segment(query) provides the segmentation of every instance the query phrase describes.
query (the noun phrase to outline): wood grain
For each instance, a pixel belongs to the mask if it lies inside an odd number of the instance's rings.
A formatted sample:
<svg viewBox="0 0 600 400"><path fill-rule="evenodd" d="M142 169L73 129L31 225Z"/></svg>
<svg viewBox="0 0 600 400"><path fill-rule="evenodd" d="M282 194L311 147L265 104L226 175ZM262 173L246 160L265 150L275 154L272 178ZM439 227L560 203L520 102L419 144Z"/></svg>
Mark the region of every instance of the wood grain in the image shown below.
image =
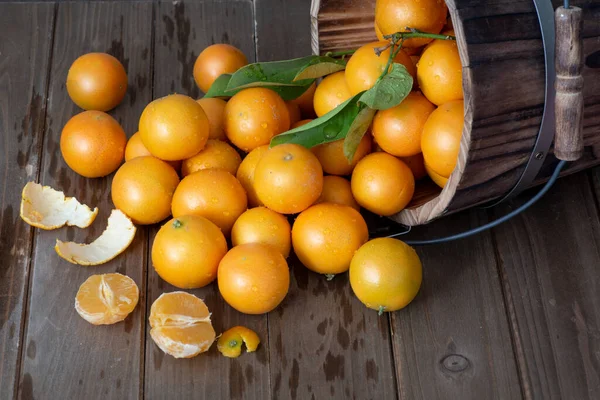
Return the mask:
<svg viewBox="0 0 600 400"><path fill-rule="evenodd" d="M567 161L575 161L583 155L583 107L584 103L583 90L584 81L581 72L584 61L583 57L582 28L582 10L577 7L571 7L567 9L560 7L555 11L556 41L556 51L555 55L556 73L555 122L556 120L554 151L556 158Z"/></svg>
<svg viewBox="0 0 600 400"><path fill-rule="evenodd" d="M236 359L225 358L217 351L215 343L208 352L189 360L176 359L163 353L150 338L148 326L146 338L145 396L149 399L184 399L195 398L218 399L270 399L268 354L270 343L267 331L267 317L243 315L226 304L219 294L216 281L207 287L188 291L204 300L212 314L213 325L218 335L236 325L242 325L256 331L261 339L261 344L256 353L244 354ZM197 55L207 46L214 43L229 43L241 49L252 63L255 51L252 6L251 1L184 1L180 2L159 2L156 16L154 94L155 98L175 92L197 97L200 93L193 79L192 71ZM160 279L148 260L148 300L146 306L149 313L152 302L163 293L178 290ZM159 227L152 227L152 238Z"/></svg>
<svg viewBox="0 0 600 400"><path fill-rule="evenodd" d="M376 312L367 309L353 294L349 286L347 273L341 274L328 283L323 276L308 271L293 255L288 261L292 272L290 291L284 303L268 315L269 329L272 397L277 399L344 398L371 399L394 399L396 390L395 385L388 318L379 318ZM308 20L310 0L288 2L277 0L256 0L256 7L258 59L281 59L304 56L310 53L309 42L300 38L308 38L309 27ZM272 15L281 15L282 23L273 23ZM288 33L297 32L296 36Z"/></svg>
<svg viewBox="0 0 600 400"><path fill-rule="evenodd" d="M424 224L441 216L483 203L507 193L521 177L537 136L543 111L545 78L543 47L540 30L534 5L530 0L500 0L492 3L480 0L448 0L447 3L457 38L463 69L463 86L465 94L465 124L457 166L449 182L439 196L431 193L418 196L420 201L392 218L406 225ZM313 49L322 53L334 49L355 47L374 40L373 29L366 26L374 17L374 1L314 0L312 12ZM600 48L600 9L593 0L582 0L571 3L584 9L583 54L588 61L581 72L585 83L583 91L585 106L583 126L583 141L586 147L600 143L600 69L595 61ZM585 166L600 164L600 158L585 161ZM562 2L554 0L556 7Z"/></svg>
<svg viewBox="0 0 600 400"><path fill-rule="evenodd" d="M600 263L600 223L597 204L589 184L587 173L580 173L559 181L545 197L524 213L495 229L494 234L501 260L500 269L507 301L515 345L519 352L519 369L527 397L550 399L597 399L600 395L600 368L598 362L600 347L600 291L597 268ZM494 216L503 215L521 203L522 199L500 207L493 212ZM593 174L593 181L598 182L599 172L597 168ZM600 193L597 186L596 199Z"/></svg>
<svg viewBox="0 0 600 400"><path fill-rule="evenodd" d="M45 231L36 233L26 330L19 389L19 397L27 399L38 398L71 399L88 397L95 398L138 398L140 394L140 370L143 333L144 307L140 306L123 322L109 326L93 326L81 318L74 309L74 299L79 286L91 274L117 272L130 276L140 287L140 305L145 303L145 259L147 238L144 229L139 229L134 241L124 253L108 263L94 267L74 265L58 257L53 248L57 238L88 243L100 235L106 226L106 220L113 206L110 199L111 177L95 179L84 178L71 171L62 158L59 146L60 132L67 120L80 111L69 98L65 88L65 80L69 66L78 56L91 51L107 52L117 57L128 71L129 87L125 99L111 114L119 121L129 136L136 132L138 119L144 105L150 100L152 3L146 2L124 3L110 2L58 3L49 89L40 183L65 191L68 196L74 196L84 203L99 207L100 211L96 221L87 229L63 228L57 231Z"/></svg>
<svg viewBox="0 0 600 400"><path fill-rule="evenodd" d="M493 244L489 233L482 234L460 241L416 248L423 264L423 283L419 294L407 308L391 314L395 360L398 379L399 399L471 398L476 399L520 399L521 394L501 286L498 276ZM414 239L432 239L467 230L487 221L481 211L472 210L445 218L426 227L417 227L405 238Z"/></svg>
<svg viewBox="0 0 600 400"><path fill-rule="evenodd" d="M4 398L13 398L15 393L22 342L21 337L30 267L33 230L19 218L19 207L22 188L29 181L38 181L46 104L48 75L54 20L54 3L18 5L2 3L0 7L0 25L2 29L0 44L0 92L4 94L0 99L0 257L3 261L0 267L0 387Z"/></svg>

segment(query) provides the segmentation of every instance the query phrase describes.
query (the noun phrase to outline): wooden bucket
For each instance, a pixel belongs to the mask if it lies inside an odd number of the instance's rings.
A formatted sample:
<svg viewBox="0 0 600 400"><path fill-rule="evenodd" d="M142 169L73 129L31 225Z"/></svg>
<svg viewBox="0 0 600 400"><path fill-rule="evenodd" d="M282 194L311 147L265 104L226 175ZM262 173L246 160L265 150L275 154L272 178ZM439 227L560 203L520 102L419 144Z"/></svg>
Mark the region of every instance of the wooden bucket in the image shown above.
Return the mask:
<svg viewBox="0 0 600 400"><path fill-rule="evenodd" d="M554 107L554 99L546 97L546 73L543 34L534 0L446 0L455 31L462 65L465 112L465 123L457 166L444 189L440 191L432 182L418 183L413 201L406 209L390 218L407 225L424 224L444 215L502 198L512 192L519 182L527 187L541 183L548 179L557 161L553 156L545 157L554 150L534 152L546 105ZM374 30L374 0L313 0L311 11L312 25L312 45L314 54L324 54L330 51L353 49L377 40ZM583 44L584 64L582 72L584 83L583 156L563 170L564 175L600 164L600 0L579 0L571 3L583 9ZM553 7L558 7L563 2L554 1L545 5L554 23ZM528 181L520 181L528 168L526 175L535 172ZM549 124L550 130L550 137L554 134L553 124ZM553 118L553 110L547 109L547 113ZM548 14L542 16L542 21L547 21ZM548 71L554 72L553 63Z"/></svg>

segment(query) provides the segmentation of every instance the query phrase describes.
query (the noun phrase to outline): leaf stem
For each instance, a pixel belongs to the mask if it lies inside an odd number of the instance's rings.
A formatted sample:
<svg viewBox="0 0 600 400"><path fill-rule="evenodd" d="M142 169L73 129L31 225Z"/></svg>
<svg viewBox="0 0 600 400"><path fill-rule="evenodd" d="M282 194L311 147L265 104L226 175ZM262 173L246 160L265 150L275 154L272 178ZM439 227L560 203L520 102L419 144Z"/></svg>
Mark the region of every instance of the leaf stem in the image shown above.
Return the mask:
<svg viewBox="0 0 600 400"><path fill-rule="evenodd" d="M354 50L348 50L333 52L328 52L324 55L330 57L334 58L347 55L351 55L355 53L356 51L356 49L352 49Z"/></svg>

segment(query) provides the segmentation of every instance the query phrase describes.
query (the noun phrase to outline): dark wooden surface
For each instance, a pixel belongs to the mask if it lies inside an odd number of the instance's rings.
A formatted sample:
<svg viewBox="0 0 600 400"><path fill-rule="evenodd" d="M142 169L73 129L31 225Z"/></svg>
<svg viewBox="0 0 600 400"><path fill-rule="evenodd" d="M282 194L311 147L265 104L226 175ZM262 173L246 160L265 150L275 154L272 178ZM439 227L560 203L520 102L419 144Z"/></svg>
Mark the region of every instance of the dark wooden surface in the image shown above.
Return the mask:
<svg viewBox="0 0 600 400"><path fill-rule="evenodd" d="M162 353L148 336L147 315L151 302L163 292L176 290L158 278L147 258L156 227L140 228L131 247L115 260L97 267L75 266L59 258L52 249L55 239L91 240L99 234L110 211L110 178L89 180L76 176L61 159L58 142L63 124L78 111L66 94L64 83L68 66L76 56L89 51L106 51L121 59L128 71L131 86L123 103L110 113L122 123L129 137L134 133L141 110L151 99L173 92L201 96L190 75L196 55L209 43L224 42L239 46L250 60L274 60L310 53L309 0L176 1L0 4L0 159L0 399L122 399L149 398L314 399L333 398L382 399L491 398L596 399L600 397L600 182L600 170L590 170L562 179L533 209L492 231L463 241L417 249L424 265L424 286L414 302L406 309L380 317L354 298L344 275L329 282L303 268L293 256L289 259L292 275L290 292L282 306L265 316L245 316L233 310L220 299L216 285L191 292L207 300L217 334L238 323L256 330L263 339L258 351L230 361L214 349L192 360L176 360ZM100 208L99 220L86 230L67 228L49 232L30 229L18 216L21 187L29 180L41 181ZM124 323L94 328L80 318L72 307L77 288L90 274L118 271L134 278L141 290L140 304ZM435 237L468 229L513 209L532 194L528 193L491 211L471 210L414 230L410 238Z"/></svg>

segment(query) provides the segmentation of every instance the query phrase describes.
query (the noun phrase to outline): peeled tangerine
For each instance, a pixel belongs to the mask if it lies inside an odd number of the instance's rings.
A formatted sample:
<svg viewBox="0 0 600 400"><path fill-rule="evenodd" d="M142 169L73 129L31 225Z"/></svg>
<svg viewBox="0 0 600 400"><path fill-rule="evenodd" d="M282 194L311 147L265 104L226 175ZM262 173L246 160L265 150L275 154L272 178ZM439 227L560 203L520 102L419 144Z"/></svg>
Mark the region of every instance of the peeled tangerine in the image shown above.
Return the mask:
<svg viewBox="0 0 600 400"><path fill-rule="evenodd" d="M186 292L178 291L179 292L164 293L152 304L150 313L149 322L151 327L150 334L153 340L162 351L176 358L190 358L207 351L215 340L216 335L211 323L209 310L202 300Z"/></svg>
<svg viewBox="0 0 600 400"><path fill-rule="evenodd" d="M114 209L108 219L107 227L101 235L90 244L83 244L72 242L63 242L57 239L55 249L59 256L74 264L87 265L96 265L106 263L120 254L130 245L135 236L136 228L132 222L124 213L117 209Z"/></svg>
<svg viewBox="0 0 600 400"><path fill-rule="evenodd" d="M76 296L75 303L75 309L80 316L91 324L100 325L113 324L123 320L133 311L137 304L139 299L139 289L135 282L129 277L116 273L108 273L110 274L93 275L86 280L80 287Z"/></svg>
<svg viewBox="0 0 600 400"><path fill-rule="evenodd" d="M43 186L34 182L28 182L23 189L20 210L20 215L23 220L29 224L36 227L47 230L56 229L65 225L74 226L81 228L86 228L94 221L98 213L98 209L91 210L89 206L82 204L76 199L72 197L65 197L63 192L55 190L48 186Z"/></svg>
<svg viewBox="0 0 600 400"><path fill-rule="evenodd" d="M242 326L236 326L229 329L220 336L217 343L217 347L224 357L235 358L241 356L242 344L245 344L247 352L254 352L260 343L260 339L254 331Z"/></svg>

